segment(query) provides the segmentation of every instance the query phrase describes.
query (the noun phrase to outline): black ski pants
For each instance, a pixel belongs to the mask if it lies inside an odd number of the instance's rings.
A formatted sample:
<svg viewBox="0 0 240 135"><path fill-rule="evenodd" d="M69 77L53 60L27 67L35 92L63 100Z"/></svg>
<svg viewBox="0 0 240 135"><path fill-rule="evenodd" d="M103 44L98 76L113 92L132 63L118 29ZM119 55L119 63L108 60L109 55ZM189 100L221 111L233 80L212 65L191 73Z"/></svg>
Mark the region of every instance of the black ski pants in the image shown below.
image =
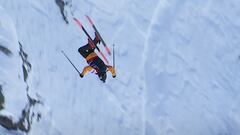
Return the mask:
<svg viewBox="0 0 240 135"><path fill-rule="evenodd" d="M90 53L94 52L94 49L96 48L91 48L90 45L90 43L87 44L79 48L78 51L85 59ZM98 42L96 38L96 36L93 41L93 42L96 46Z"/></svg>
<svg viewBox="0 0 240 135"><path fill-rule="evenodd" d="M78 51L81 55L85 58L90 54L95 51L93 50L96 48L91 48L89 44L88 44L86 45L85 45L79 48Z"/></svg>

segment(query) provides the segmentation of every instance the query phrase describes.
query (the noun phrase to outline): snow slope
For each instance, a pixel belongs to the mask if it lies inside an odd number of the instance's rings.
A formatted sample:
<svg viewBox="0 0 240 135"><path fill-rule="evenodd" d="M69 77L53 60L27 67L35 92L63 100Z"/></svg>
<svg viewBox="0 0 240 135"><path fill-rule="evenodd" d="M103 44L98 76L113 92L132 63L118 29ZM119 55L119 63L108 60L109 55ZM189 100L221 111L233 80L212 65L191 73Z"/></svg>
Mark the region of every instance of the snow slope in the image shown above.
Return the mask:
<svg viewBox="0 0 240 135"><path fill-rule="evenodd" d="M1 29L1 42L4 41L9 42L9 49L15 54L12 60L0 52L1 60L1 74L8 73L7 77L15 76L22 76L20 56L16 56L19 50L18 41L22 43L24 49L32 66L28 81L30 95L40 95L44 103L42 107L36 108L43 114L39 122L33 122L29 135L77 135L81 134L90 135L172 135L184 135L188 134L197 135L217 135L222 134L237 135L240 131L240 111L238 107L240 103L239 93L240 77L240 52L239 37L240 29L239 16L240 8L238 0L209 0L203 1L197 0L193 1L187 0L152 0L148 1L140 0L121 0L117 1L107 0L67 0L70 4L65 8L69 21L69 26L65 23L54 0L26 0L22 1L10 0L0 0L1 9L6 15L1 14L1 24L4 19L5 24ZM85 14L91 16L109 46L116 43L117 79L112 79L109 73L107 83L102 84L95 75L90 73L81 79L70 64L59 51L64 50L80 70L87 64L77 52L78 48L87 42L85 35L71 19L73 14L82 21L87 30L93 35L92 29L85 18ZM9 84L3 91L6 100L5 111L9 112L16 120L19 116L25 104L27 99L25 90L17 91L19 86ZM26 86L22 79L8 80L4 77L0 77L0 86L4 81L22 85L23 90ZM7 134L18 134L1 128L0 133ZM21 100L22 105L14 103ZM16 65L6 66L9 62ZM19 67L19 71L14 71L15 67ZM11 36L2 29L7 29ZM9 40L9 36L15 40ZM12 92L7 91L12 88Z"/></svg>
<svg viewBox="0 0 240 135"><path fill-rule="evenodd" d="M240 103L239 93L240 83L240 39L239 34L240 30L239 15L240 10L238 1L230 0L224 0L220 1L212 0L203 1L197 0L195 1L168 1L164 3L159 2L160 9L157 9L148 32L148 38L145 45L147 49L146 62L146 87L147 93L146 108L147 134L156 134L183 135L187 134L198 135L204 134L211 135L227 134L228 135L236 135L240 133L240 111L239 107ZM159 59L153 63L152 58ZM151 48L155 48L153 51Z"/></svg>

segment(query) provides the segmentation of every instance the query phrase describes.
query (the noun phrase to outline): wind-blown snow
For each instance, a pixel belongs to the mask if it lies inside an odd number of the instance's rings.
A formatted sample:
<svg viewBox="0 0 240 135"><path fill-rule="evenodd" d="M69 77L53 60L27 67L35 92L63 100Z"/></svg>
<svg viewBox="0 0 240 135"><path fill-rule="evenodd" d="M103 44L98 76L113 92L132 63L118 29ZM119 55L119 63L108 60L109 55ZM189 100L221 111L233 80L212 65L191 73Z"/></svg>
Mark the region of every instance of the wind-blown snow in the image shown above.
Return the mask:
<svg viewBox="0 0 240 135"><path fill-rule="evenodd" d="M174 134L178 135L191 134L197 135L204 134L231 134L235 135L240 133L240 111L238 106L240 105L239 91L240 81L240 61L239 56L240 52L239 37L239 30L240 26L237 22L239 17L238 13L240 10L238 1L220 1L209 0L207 1L195 1L191 2L187 1L168 1L166 10L160 10L155 16L149 32L149 37L146 44L148 57L145 65L146 69L146 80L147 100L146 106L147 118L147 130L146 134ZM159 60L154 62L152 58Z"/></svg>
<svg viewBox="0 0 240 135"><path fill-rule="evenodd" d="M196 135L217 135L222 134L237 135L240 131L240 99L239 95L240 81L240 24L239 20L240 6L238 0L208 0L204 1L198 0L193 1L187 0L152 0L148 1L140 0L121 0L117 1L107 0L103 1L85 0L67 0L70 4L65 8L69 24L65 23L54 0L27 0L23 1L9 0L0 0L1 9L0 22L0 41L13 53L13 57L9 57L0 51L0 74L0 85L3 85L3 92L6 99L5 108L17 120L26 101L26 93L21 70L21 60L18 54L18 40L22 43L25 51L32 66L32 70L28 78L29 91L30 95L40 95L44 103L43 107L38 109L42 114L40 121L32 123L31 135L77 135L81 134L88 135L183 135L189 134ZM109 73L106 84L101 83L96 75L89 73L84 78L80 78L77 73L61 53L63 49L80 71L87 64L77 51L79 47L86 44L87 38L81 30L72 20L73 15L81 20L88 31L94 36L93 31L84 16L86 14L91 16L106 42L112 49L112 44L116 44L116 55L117 77L113 79ZM18 91L19 86L9 84L5 86L3 82L21 84L22 91ZM16 134L4 129L0 129L3 134ZM21 100L22 105L14 103ZM7 80L13 76L15 80Z"/></svg>

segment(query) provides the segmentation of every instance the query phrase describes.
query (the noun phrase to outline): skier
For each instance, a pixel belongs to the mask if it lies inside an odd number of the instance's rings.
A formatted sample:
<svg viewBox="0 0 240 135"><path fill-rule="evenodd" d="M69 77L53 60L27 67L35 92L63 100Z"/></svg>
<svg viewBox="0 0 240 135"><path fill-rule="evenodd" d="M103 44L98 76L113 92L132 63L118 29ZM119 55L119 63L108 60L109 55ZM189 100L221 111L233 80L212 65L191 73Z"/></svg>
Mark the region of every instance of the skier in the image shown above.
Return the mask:
<svg viewBox="0 0 240 135"><path fill-rule="evenodd" d="M92 44L91 46L91 42L92 41L88 40L88 44L85 45L79 48L78 51L86 60L89 65L84 68L81 74L79 74L81 78L84 77L85 74L93 69L97 72L96 73L101 81L105 82L107 76L106 72L109 71L112 73L112 77L115 78L116 76L116 72L114 67L107 65L102 61L95 52L94 53L95 48ZM95 45L100 44L101 41L99 37L95 31L95 37L93 41L94 42L93 44Z"/></svg>

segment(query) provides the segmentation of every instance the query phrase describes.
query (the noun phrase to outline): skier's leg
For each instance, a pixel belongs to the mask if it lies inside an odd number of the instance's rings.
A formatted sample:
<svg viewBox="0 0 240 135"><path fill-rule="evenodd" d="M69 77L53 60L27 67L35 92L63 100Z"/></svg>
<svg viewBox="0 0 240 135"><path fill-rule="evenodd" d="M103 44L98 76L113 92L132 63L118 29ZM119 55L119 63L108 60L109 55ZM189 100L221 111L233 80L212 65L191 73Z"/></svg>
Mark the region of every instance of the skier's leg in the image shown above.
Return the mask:
<svg viewBox="0 0 240 135"><path fill-rule="evenodd" d="M101 41L99 36L98 36L96 32L95 33L95 37L93 41L96 46L99 42L100 45L100 41Z"/></svg>
<svg viewBox="0 0 240 135"><path fill-rule="evenodd" d="M86 45L85 45L79 48L78 51L85 59L90 53L94 52L94 49L90 48L89 44L88 44Z"/></svg>

